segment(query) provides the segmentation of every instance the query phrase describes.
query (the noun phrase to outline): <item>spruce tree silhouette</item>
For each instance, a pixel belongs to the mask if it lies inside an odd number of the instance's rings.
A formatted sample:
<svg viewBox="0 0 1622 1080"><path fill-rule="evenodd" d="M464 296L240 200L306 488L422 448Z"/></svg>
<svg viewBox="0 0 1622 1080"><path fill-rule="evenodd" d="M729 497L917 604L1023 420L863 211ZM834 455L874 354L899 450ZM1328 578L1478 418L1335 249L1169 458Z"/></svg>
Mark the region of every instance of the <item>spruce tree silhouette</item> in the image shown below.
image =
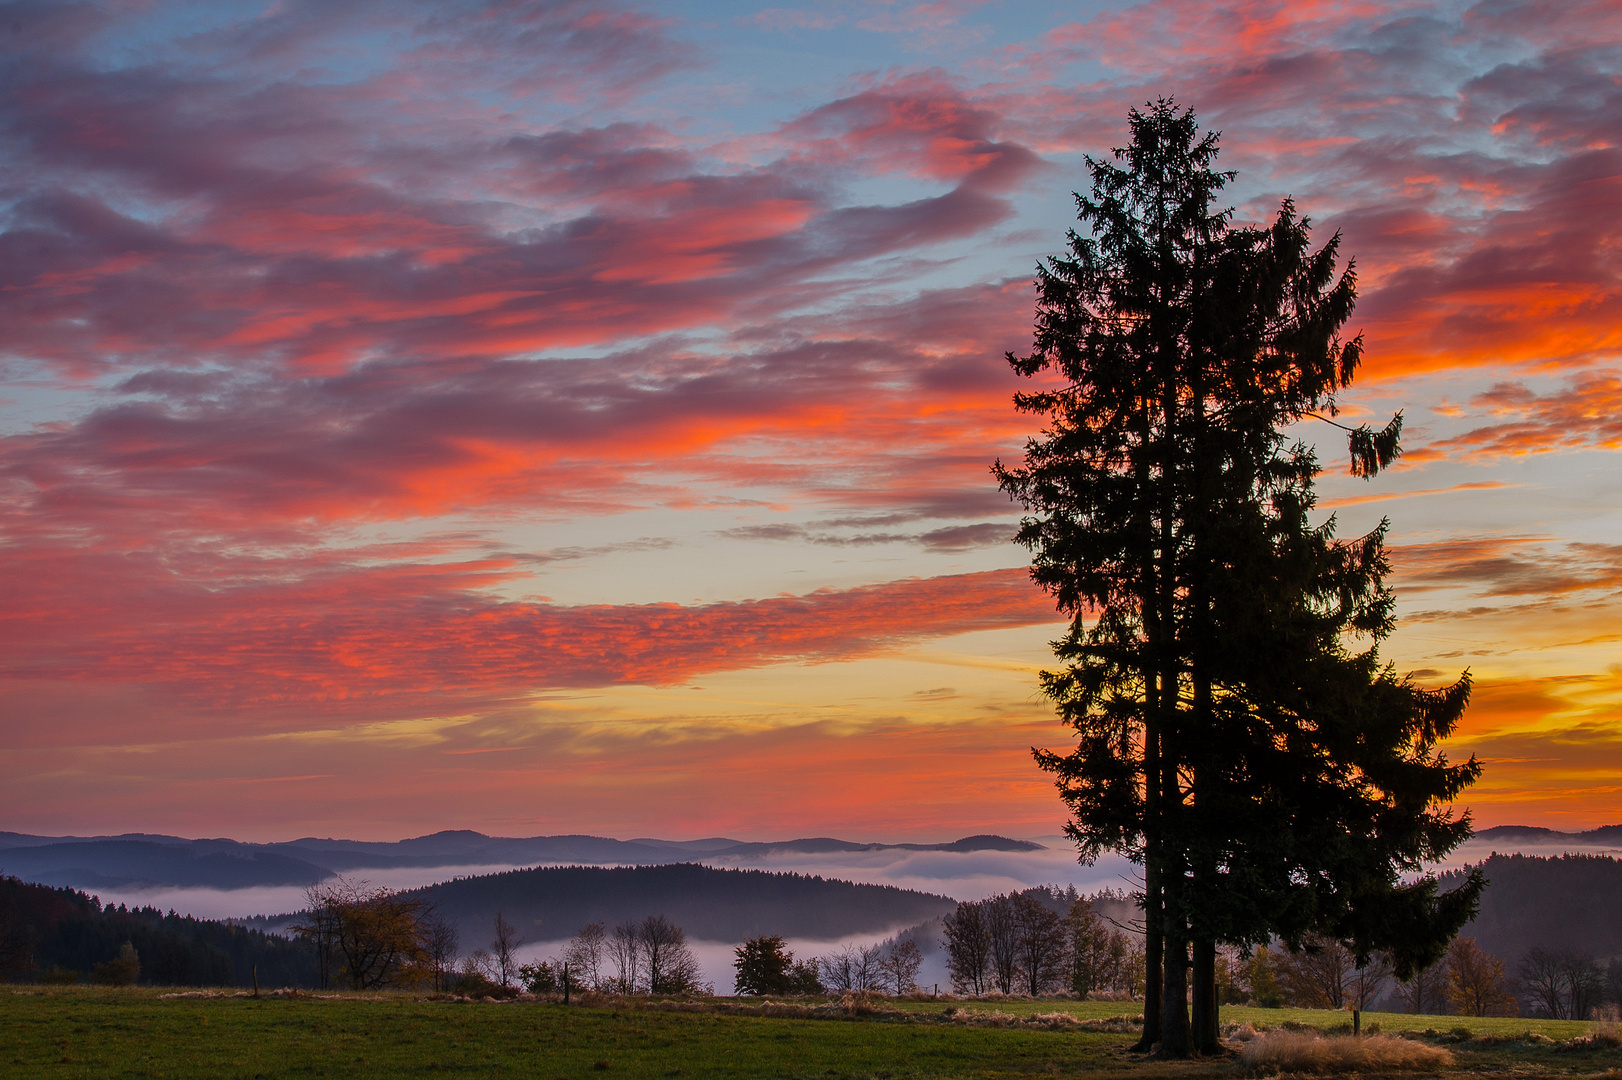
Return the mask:
<svg viewBox="0 0 1622 1080"><path fill-rule="evenodd" d="M1088 159L1093 192L1075 199L1088 235L1069 232L1069 253L1039 266L1033 351L1009 363L1045 386L1015 396L1016 407L1044 421L1019 467L993 466L1001 487L1029 510L1017 538L1033 552L1032 576L1072 621L1041 684L1077 740L1069 754L1035 751L1072 813L1067 828L1084 861L1116 849L1145 866L1147 986L1143 1042L1173 1057L1216 1049L1215 946L1321 934L1346 943L1359 958L1389 950L1400 976L1435 960L1474 909L1483 882L1477 874L1444 894L1422 868L1469 836L1469 822L1446 805L1480 774L1478 762L1451 765L1436 745L1453 730L1469 697L1469 673L1445 690L1424 690L1380 663L1376 646L1394 627L1383 524L1364 538L1336 540L1334 519L1313 527L1315 454L1284 431L1311 416L1348 431L1353 474L1371 478L1400 454L1401 414L1380 430L1337 424L1335 395L1351 383L1362 353L1361 337L1340 337L1357 297L1353 267L1337 272L1339 235L1314 252L1308 223L1287 200L1269 227L1237 228L1214 200L1234 174L1214 171L1219 136L1200 132L1192 111L1163 100L1130 115L1132 141L1111 162Z"/></svg>

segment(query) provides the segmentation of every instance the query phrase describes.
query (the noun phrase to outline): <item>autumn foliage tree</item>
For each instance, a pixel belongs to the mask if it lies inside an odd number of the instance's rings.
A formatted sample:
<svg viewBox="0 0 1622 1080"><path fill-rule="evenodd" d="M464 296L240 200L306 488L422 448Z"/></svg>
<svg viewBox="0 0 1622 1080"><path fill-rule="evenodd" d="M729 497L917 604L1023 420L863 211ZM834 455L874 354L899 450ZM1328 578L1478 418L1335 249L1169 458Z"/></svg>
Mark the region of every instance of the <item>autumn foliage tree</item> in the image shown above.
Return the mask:
<svg viewBox="0 0 1622 1080"><path fill-rule="evenodd" d="M1460 937L1453 941L1447 952L1447 988L1449 1001L1458 1014L1476 1016L1515 1015L1516 999L1510 988L1502 960L1486 952L1472 938Z"/></svg>
<svg viewBox="0 0 1622 1080"><path fill-rule="evenodd" d="M1093 192L1076 200L1087 234L1070 233L1068 254L1039 266L1033 351L1009 363L1042 384L1014 401L1044 424L1019 465L993 467L1002 487L1029 510L1017 538L1033 551L1032 575L1072 620L1041 683L1076 739L1070 753L1036 751L1072 812L1067 829L1085 861L1115 849L1145 866L1147 1002L1144 1041L1172 1055L1217 1048L1216 947L1322 935L1345 944L1359 961L1385 950L1401 975L1436 958L1477 902L1479 874L1446 895L1422 867L1459 844L1471 830L1446 804L1480 772L1474 761L1452 766L1436 747L1458 721L1468 697L1468 678L1437 692L1418 687L1380 662L1375 645L1393 629L1383 525L1365 537L1338 541L1333 517L1314 525L1316 455L1285 432L1306 417L1331 418L1361 359L1361 338L1340 336L1356 299L1355 274L1338 266L1338 236L1314 251L1308 223L1287 200L1269 226L1237 227L1214 200L1233 174L1216 172L1217 135L1200 133L1192 112L1163 101L1131 115L1132 141L1109 162L1089 159ZM1400 416L1384 429L1348 428L1353 473L1371 477L1399 454Z"/></svg>
<svg viewBox="0 0 1622 1080"><path fill-rule="evenodd" d="M430 913L421 901L396 892L340 877L331 882L311 887L307 893L308 909L292 930L315 945L320 959L320 982L325 987L339 971L352 989L374 989L427 974L430 964Z"/></svg>

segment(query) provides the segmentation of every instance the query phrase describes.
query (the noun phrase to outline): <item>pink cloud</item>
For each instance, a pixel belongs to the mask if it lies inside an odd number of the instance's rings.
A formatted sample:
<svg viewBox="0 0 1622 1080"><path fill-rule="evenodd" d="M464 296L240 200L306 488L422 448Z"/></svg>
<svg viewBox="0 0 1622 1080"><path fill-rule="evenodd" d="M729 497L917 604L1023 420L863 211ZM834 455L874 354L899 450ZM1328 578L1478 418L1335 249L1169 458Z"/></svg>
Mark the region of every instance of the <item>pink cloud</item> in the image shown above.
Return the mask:
<svg viewBox="0 0 1622 1080"><path fill-rule="evenodd" d="M261 561L188 552L184 571L158 551L65 554L48 548L13 549L6 562L3 679L15 688L70 682L145 688L174 703L178 716L234 716L245 729L454 712L520 699L545 688L675 684L703 674L793 661L847 659L883 653L919 640L970 631L1056 622L1051 602L1019 569L895 581L856 588L697 606L667 604L566 606L494 599L484 589L524 576L525 568L511 557L444 563L405 562L373 567L324 557ZM26 722L20 711L8 735L24 742L53 739L52 726ZM165 723L151 717L146 734Z"/></svg>
<svg viewBox="0 0 1622 1080"><path fill-rule="evenodd" d="M1418 448L1413 456L1418 462L1443 457L1474 461L1499 457L1592 449L1622 450L1622 372L1597 371L1572 378L1564 389L1541 396L1517 381L1500 383L1469 401L1477 413L1493 417L1495 421L1475 427L1461 434L1438 440Z"/></svg>
<svg viewBox="0 0 1622 1080"><path fill-rule="evenodd" d="M458 713L495 722L540 688L677 683L708 671L877 654L929 636L1050 621L1052 608L1011 569L709 606L571 605L515 600L534 566L588 553L496 551L485 530L513 520L772 503L703 529L871 553L995 551L1014 512L985 471L1030 433L1001 354L1028 345L1032 307L1026 266L975 269L980 252L1053 250L1069 220L996 231L1045 205L1046 155L1103 154L1122 141L1125 108L1172 93L1221 130L1242 218L1264 217L1289 193L1359 261L1371 377L1444 369L1493 373L1463 432L1412 453L1463 459L1618 447L1615 358L1622 345L1622 202L1615 4L1493 1L1458 12L1409 3L1150 0L942 70L894 69L708 116L730 71L698 28L600 2L470 1L464 5L288 2L239 19L223 7L179 37L154 25L162 6L13 4L1 73L0 301L7 373L44 404L0 433L6 701L15 739L129 738L238 723L255 730ZM1615 584L1616 553L1603 545L1456 538L1397 552L1408 586L1507 596L1590 596ZM949 51L974 5L901 3L868 26ZM417 539L389 546L357 539L381 524ZM1566 379L1553 391L1528 389L1534 370ZM740 777L766 759L737 749Z"/></svg>
<svg viewBox="0 0 1622 1080"><path fill-rule="evenodd" d="M1441 588L1467 588L1481 596L1557 598L1596 591L1606 593L1622 588L1622 545L1581 542L1560 543L1543 537L1465 537L1428 543L1393 545L1392 561L1404 592Z"/></svg>

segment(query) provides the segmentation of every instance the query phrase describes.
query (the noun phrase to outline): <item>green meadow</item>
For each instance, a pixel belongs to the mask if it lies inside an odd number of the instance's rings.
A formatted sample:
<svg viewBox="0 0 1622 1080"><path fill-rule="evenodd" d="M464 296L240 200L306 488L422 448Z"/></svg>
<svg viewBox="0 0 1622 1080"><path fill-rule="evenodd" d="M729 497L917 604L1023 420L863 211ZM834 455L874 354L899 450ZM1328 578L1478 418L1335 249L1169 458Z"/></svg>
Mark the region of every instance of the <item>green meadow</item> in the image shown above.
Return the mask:
<svg viewBox="0 0 1622 1080"><path fill-rule="evenodd" d="M1056 1001L881 1003L877 1014L837 1019L755 1015L695 1006L673 1011L623 1001L595 1004L454 1002L391 994L331 998L160 997L158 989L0 988L0 1076L29 1078L534 1077L544 1080L614 1077L826 1078L1191 1077L1244 1075L1235 1057L1169 1064L1130 1054L1131 1032L1079 1030L1051 1014L1103 1022L1132 1009L1119 1003ZM1446 1045L1456 1059L1446 1074L1496 1076L1622 1076L1622 1051L1561 1044L1591 1031L1588 1023L1364 1014L1386 1032L1432 1030L1429 1040ZM1332 1031L1347 1023L1347 1013L1233 1008L1224 1010L1223 1022L1275 1027L1286 1022Z"/></svg>

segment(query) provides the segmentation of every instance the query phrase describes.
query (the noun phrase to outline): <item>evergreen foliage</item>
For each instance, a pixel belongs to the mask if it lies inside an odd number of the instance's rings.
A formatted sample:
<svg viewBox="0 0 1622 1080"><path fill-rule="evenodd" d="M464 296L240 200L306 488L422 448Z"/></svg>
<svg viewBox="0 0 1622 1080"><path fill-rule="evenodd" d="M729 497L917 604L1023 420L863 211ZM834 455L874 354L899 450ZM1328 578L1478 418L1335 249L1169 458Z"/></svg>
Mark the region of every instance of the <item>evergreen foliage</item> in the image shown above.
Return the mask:
<svg viewBox="0 0 1622 1080"><path fill-rule="evenodd" d="M765 934L827 940L919 922L951 910L955 903L945 897L883 885L861 884L809 875L714 868L688 863L633 867L542 867L453 880L411 892L411 896L430 904L472 941L484 937L497 909L536 938L559 938L584 924L601 921L607 925L644 918L649 911L662 912L698 939L739 942Z"/></svg>
<svg viewBox="0 0 1622 1080"><path fill-rule="evenodd" d="M101 964L104 980L192 986L250 986L256 965L262 985L306 987L316 984L315 952L308 945L226 923L161 912L153 907L102 906L97 898L69 888L56 888L0 877L0 976L26 980L56 971L91 975Z"/></svg>
<svg viewBox="0 0 1622 1080"><path fill-rule="evenodd" d="M1393 628L1383 524L1365 538L1337 541L1333 517L1314 527L1316 456L1285 431L1307 417L1331 418L1361 359L1361 338L1340 336L1357 297L1353 268L1337 269L1339 236L1313 251L1308 223L1287 200L1268 227L1237 227L1214 200L1233 174L1215 171L1218 135L1200 132L1192 112L1163 101L1130 116L1133 140L1111 163L1089 159L1093 194L1076 198L1088 235L1069 233L1069 254L1040 266L1033 351L1009 363L1042 385L1014 401L1045 424L1018 467L994 466L1000 485L1030 511L1017 538L1033 551L1032 575L1073 621L1054 651L1063 668L1043 675L1043 687L1077 737L1070 754L1036 751L1072 812L1067 830L1085 860L1120 850L1146 866L1148 1000L1145 1039L1172 1054L1216 1048L1215 954L1218 943L1246 945L1319 933L1346 943L1359 959L1387 951L1401 976L1436 959L1474 908L1483 882L1476 875L1445 894L1422 869L1471 834L1446 805L1480 773L1475 760L1453 766L1436 747L1454 728L1469 697L1468 675L1444 690L1421 689L1380 662L1376 646ZM1371 477L1400 453L1401 414L1382 430L1349 429L1353 474ZM1184 1005L1192 966L1193 1025Z"/></svg>

